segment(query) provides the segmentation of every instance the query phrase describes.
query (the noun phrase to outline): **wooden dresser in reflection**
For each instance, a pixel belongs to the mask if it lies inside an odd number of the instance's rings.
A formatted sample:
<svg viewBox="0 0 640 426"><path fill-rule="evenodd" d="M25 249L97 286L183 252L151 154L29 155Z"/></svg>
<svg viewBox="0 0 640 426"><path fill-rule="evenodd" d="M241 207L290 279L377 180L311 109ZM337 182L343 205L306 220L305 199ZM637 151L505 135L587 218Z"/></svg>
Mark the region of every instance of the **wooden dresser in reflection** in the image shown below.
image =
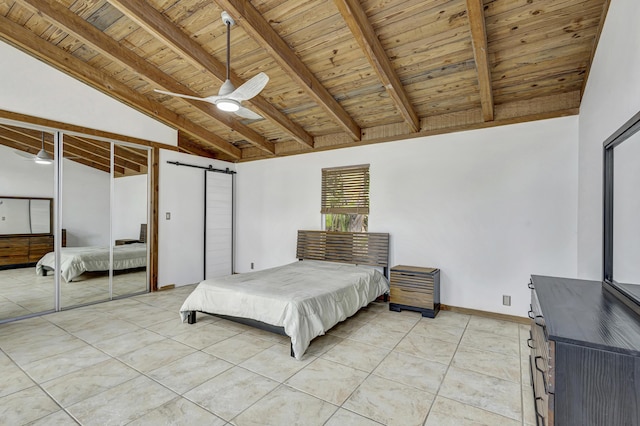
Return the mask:
<svg viewBox="0 0 640 426"><path fill-rule="evenodd" d="M0 236L0 269L6 269L12 267L34 265L45 254L54 250L54 239L53 235L13 235L9 236Z"/></svg>

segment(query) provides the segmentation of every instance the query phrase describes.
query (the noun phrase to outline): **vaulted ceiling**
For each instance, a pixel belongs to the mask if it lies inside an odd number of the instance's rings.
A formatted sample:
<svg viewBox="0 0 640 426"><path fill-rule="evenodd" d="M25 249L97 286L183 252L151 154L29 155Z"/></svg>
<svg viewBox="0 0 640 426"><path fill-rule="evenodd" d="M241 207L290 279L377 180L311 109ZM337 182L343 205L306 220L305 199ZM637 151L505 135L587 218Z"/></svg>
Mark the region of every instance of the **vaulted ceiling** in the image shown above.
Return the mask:
<svg viewBox="0 0 640 426"><path fill-rule="evenodd" d="M570 115L577 114L609 0L108 0L0 0L0 39L142 112L178 129L181 151L232 161L245 161ZM225 78L226 28L220 17L225 10L237 21L231 30L231 79L236 87L262 71L271 78L260 95L242 104L265 118L252 121L221 111L209 103L158 94L154 88L201 97L216 95Z"/></svg>

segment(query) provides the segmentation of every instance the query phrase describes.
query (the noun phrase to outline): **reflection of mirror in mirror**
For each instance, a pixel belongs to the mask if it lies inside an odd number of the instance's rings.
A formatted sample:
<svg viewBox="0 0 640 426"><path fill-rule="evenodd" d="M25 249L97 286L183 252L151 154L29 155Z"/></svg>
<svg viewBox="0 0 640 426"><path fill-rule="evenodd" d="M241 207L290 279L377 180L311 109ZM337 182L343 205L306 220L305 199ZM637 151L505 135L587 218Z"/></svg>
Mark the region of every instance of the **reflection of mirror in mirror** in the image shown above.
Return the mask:
<svg viewBox="0 0 640 426"><path fill-rule="evenodd" d="M5 198L0 198L0 235L37 234L51 234L52 206L52 199L44 199L16 197L7 197Z"/></svg>
<svg viewBox="0 0 640 426"><path fill-rule="evenodd" d="M613 278L618 284L640 299L640 165L640 133L637 133L614 148L614 175L613 186L614 190L613 229Z"/></svg>
<svg viewBox="0 0 640 426"><path fill-rule="evenodd" d="M0 234L6 235L11 234L31 234L29 215L29 199L4 198L0 198Z"/></svg>

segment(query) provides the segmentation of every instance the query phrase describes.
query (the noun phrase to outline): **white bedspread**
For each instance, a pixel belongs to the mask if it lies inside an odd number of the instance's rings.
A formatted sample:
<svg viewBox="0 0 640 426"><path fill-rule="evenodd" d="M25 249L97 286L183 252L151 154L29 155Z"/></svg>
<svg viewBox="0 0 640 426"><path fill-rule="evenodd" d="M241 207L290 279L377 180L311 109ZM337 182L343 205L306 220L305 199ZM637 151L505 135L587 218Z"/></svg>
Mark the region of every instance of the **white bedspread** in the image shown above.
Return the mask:
<svg viewBox="0 0 640 426"><path fill-rule="evenodd" d="M180 309L182 321L186 320L188 311L201 311L216 314L254 319L265 323L284 328L285 332L291 339L293 350L296 358L300 359L314 337L322 335L334 325L354 314L361 308L389 290L389 285L386 279L379 271L372 267L305 260L287 265L256 272L234 275L202 281L187 298Z"/></svg>
<svg viewBox="0 0 640 426"><path fill-rule="evenodd" d="M86 271L109 271L109 251L108 247L63 247L61 253L61 275L68 283ZM131 244L114 246L113 253L113 270L121 270L146 266L147 255L146 244L142 243L135 243ZM36 265L36 273L41 276L44 265L55 270L55 261L54 252L50 252L41 258Z"/></svg>

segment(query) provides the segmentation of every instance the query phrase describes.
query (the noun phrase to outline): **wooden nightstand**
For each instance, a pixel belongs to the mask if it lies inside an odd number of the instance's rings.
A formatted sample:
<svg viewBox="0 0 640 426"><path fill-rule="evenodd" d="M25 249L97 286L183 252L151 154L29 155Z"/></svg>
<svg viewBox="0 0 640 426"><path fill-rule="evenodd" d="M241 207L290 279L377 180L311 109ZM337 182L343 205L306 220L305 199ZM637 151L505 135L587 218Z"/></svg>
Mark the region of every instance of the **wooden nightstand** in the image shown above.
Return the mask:
<svg viewBox="0 0 640 426"><path fill-rule="evenodd" d="M434 318L440 309L440 270L436 268L429 268L401 265L391 267L390 286L390 298L389 309L393 311L410 310L421 312L423 317L427 317Z"/></svg>
<svg viewBox="0 0 640 426"><path fill-rule="evenodd" d="M115 240L115 246L122 245L131 244L140 242L139 240L135 239L119 239Z"/></svg>

